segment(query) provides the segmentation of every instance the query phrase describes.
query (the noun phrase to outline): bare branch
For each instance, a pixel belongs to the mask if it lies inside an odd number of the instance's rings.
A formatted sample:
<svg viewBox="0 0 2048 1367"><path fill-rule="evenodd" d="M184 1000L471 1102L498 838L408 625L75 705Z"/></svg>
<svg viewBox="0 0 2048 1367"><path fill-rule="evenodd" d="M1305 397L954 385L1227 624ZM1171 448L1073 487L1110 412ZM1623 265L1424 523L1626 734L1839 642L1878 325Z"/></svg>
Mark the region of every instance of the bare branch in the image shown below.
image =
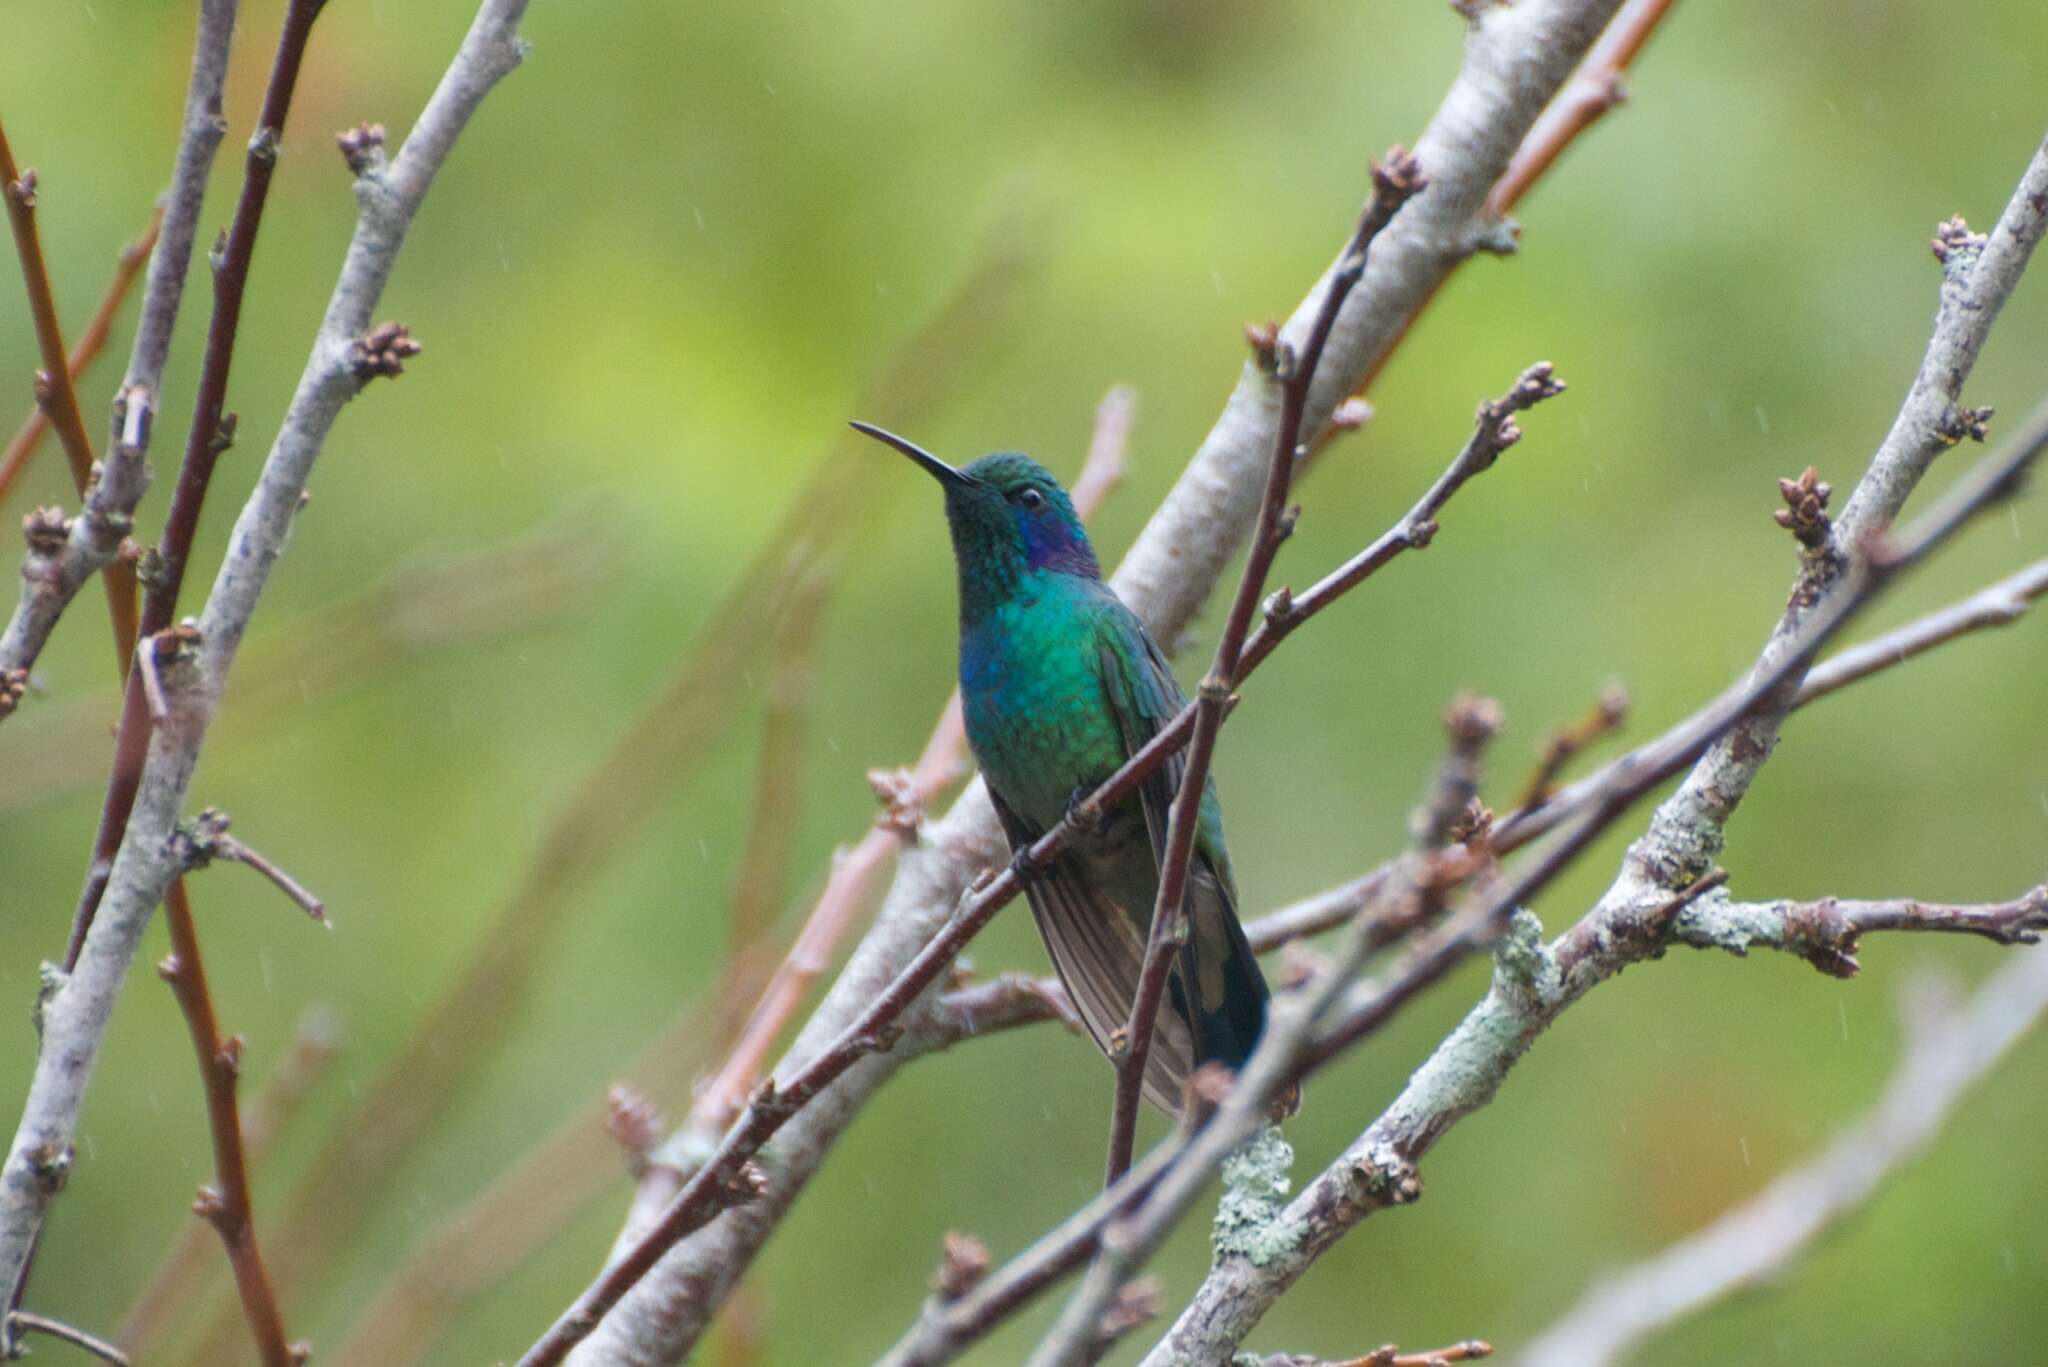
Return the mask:
<svg viewBox="0 0 2048 1367"><path fill-rule="evenodd" d="M1629 696L1618 683L1604 690L1593 710L1576 723L1553 733L1544 745L1535 769L1515 805L1518 810L1538 807L1553 795L1557 778L1576 756L1625 724L1629 709Z"/></svg>
<svg viewBox="0 0 2048 1367"><path fill-rule="evenodd" d="M71 1345L117 1367L128 1367L130 1359L116 1346L61 1321L19 1310L6 1312L10 1332L18 1330L39 1333Z"/></svg>
<svg viewBox="0 0 2048 1367"><path fill-rule="evenodd" d="M335 419L356 388L346 362L348 345L365 331L414 213L469 116L494 83L516 65L521 52L514 32L525 0L486 0L447 75L387 172L359 179L360 220L311 357L258 482L228 543L235 549L222 566L200 620L192 686L173 699L170 719L153 731L133 810L100 909L73 972L58 975L42 1011L43 1045L0 1183L0 1282L15 1285L68 1165L73 1132L108 1019L151 913L178 872L171 838L198 754L241 640L282 549L308 476Z"/></svg>
<svg viewBox="0 0 2048 1367"><path fill-rule="evenodd" d="M162 535L152 558L135 639L153 638L172 629L189 556L217 459L234 441L236 418L223 410L244 295L286 121L313 26L326 0L289 0L254 133L247 149L243 184L229 228L209 259L213 275L213 302L190 430ZM122 839L136 795L153 725L161 725L160 698L149 698L145 686L151 677L146 669L130 672L124 647L121 672L129 680L115 742L115 756L95 838L93 858L75 913L64 964L73 967L105 891L105 880Z"/></svg>
<svg viewBox="0 0 2048 1367"><path fill-rule="evenodd" d="M1676 943L1743 954L1754 946L1796 954L1829 976L1849 978L1861 971L1856 955L1862 935L1892 930L1968 934L2006 945L2034 944L2048 925L2048 883L2007 902L1977 905L1934 904L1911 900L1862 901L1832 898L1809 902L1738 903L1725 897L1700 899L1672 919L1671 937Z"/></svg>
<svg viewBox="0 0 2048 1367"><path fill-rule="evenodd" d="M278 865L229 833L229 818L216 808L205 808L191 825L180 829L179 838L185 852L184 868L188 871L198 870L218 859L241 863L259 872L314 921L331 929L324 902Z"/></svg>
<svg viewBox="0 0 2048 1367"><path fill-rule="evenodd" d="M66 368L74 389L107 342L116 315L158 240L164 218L164 206L160 201L153 209L144 231L118 251L114 275L89 321L73 341ZM50 426L49 416L40 406L32 410L0 455L0 501L4 499L32 457Z"/></svg>
<svg viewBox="0 0 2048 1367"><path fill-rule="evenodd" d="M1632 0L1617 14L1565 89L1551 102L1516 152L1506 171L1487 196L1486 212L1495 218L1504 218L1569 145L1604 115L1627 99L1624 76L1671 7L1674 0Z"/></svg>
<svg viewBox="0 0 2048 1367"><path fill-rule="evenodd" d="M259 1092L241 1107L241 1140L245 1164L252 1170L260 1164L340 1049L341 1027L330 1008L315 1005L302 1013L291 1045ZM180 1236L123 1318L117 1340L133 1352L146 1353L156 1342L177 1310L188 1302L206 1266L215 1235L210 1225L196 1221Z"/></svg>
<svg viewBox="0 0 2048 1367"><path fill-rule="evenodd" d="M4 132L0 128L0 198L5 201L43 364L36 377L36 405L48 415L67 457L75 489L83 499L95 483L95 459L79 406L61 328L42 252L36 214L37 182L35 171L18 169ZM125 673L130 648L136 637L135 580L132 568L110 560L103 563L103 579L121 671ZM31 619L41 634L30 636L11 627L0 641L0 675L28 669L63 608L90 572L79 573L60 603L47 604ZM67 581L62 574L49 584L52 590Z"/></svg>
<svg viewBox="0 0 2048 1367"><path fill-rule="evenodd" d="M1288 1353L1265 1355L1241 1354L1235 1359L1234 1367L1446 1367L1450 1364L1483 1359L1493 1354L1492 1345L1482 1340L1467 1340L1441 1348L1406 1354L1395 1345L1389 1343L1362 1357L1334 1361Z"/></svg>
<svg viewBox="0 0 2048 1367"><path fill-rule="evenodd" d="M1916 1024L1908 1012L1908 1050L1880 1100L1818 1155L1779 1176L1760 1194L1640 1264L1602 1277L1522 1354L1523 1367L1602 1367L1621 1358L1630 1347L1716 1305L1738 1291L1765 1283L1795 1263L1824 1232L1880 1194L1893 1173L1924 1150L1978 1084L2048 1011L2048 954L2038 949L2016 956L1990 977L1962 1008Z"/></svg>
<svg viewBox="0 0 2048 1367"><path fill-rule="evenodd" d="M1802 686L1796 705L1801 706L1969 633L2012 624L2024 616L2033 602L2048 594L2048 559L2044 559L1951 605L1868 642L1847 648L1812 668Z"/></svg>
<svg viewBox="0 0 2048 1367"><path fill-rule="evenodd" d="M1670 917L1671 900L1712 869L1726 820L1763 763L1815 651L1892 576L1925 556L1971 517L2006 494L2048 441L2048 402L2039 406L1994 456L1980 463L1903 534L1881 538L1878 527L1893 518L1953 424L1954 399L1991 324L2048 220L2048 145L2029 166L2000 224L1983 247L1958 246L1949 254L1942 306L1924 364L1897 423L1837 521L1832 547L1806 557L1792 603L1745 685L1693 720L1719 715L1712 728L1683 727L1715 738L1685 784L1659 808L1647 835L1631 849L1621 878L1595 908L1550 949L1528 942L1503 964L1492 990L1416 1072L1399 1099L1288 1206L1285 1216L1302 1221L1299 1241L1259 1266L1240 1258L1219 1261L1167 1337L1147 1360L1147 1367L1191 1362L1233 1347L1294 1279L1357 1221L1388 1204L1384 1183L1361 1185L1361 1175L1411 1167L1460 1118L1488 1104L1531 1042L1574 1000L1623 967L1653 954L1699 904ZM1513 906L1549 880L1616 813L1615 803L1692 761L1641 750L1594 778L1598 805L1508 890ZM1353 1021L1369 1017L1362 1006L1347 1013Z"/></svg>
<svg viewBox="0 0 2048 1367"><path fill-rule="evenodd" d="M1372 170L1373 192L1326 288L1317 314L1299 351L1278 343L1274 369L1281 386L1281 407L1253 542L1209 670L1198 690L1193 725L1159 863L1159 881L1140 972L1124 1031L1125 1053L1117 1059L1105 1183L1113 1183L1130 1165L1141 1088L1171 961L1187 932L1187 879L1216 740L1228 699L1240 680L1247 634L1272 565L1293 524L1285 509L1296 461L1307 456L1303 427L1308 397L1337 317L1365 270L1372 243L1427 183L1421 166L1406 150L1396 146Z"/></svg>

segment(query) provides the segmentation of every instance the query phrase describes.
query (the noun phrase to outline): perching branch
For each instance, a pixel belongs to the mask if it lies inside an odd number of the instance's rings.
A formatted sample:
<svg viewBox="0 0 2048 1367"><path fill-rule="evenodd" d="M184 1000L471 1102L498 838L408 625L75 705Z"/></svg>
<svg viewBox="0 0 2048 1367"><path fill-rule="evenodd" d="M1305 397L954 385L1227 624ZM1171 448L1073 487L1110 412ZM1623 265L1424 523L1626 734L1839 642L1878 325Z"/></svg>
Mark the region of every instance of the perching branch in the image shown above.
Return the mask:
<svg viewBox="0 0 2048 1367"><path fill-rule="evenodd" d="M1880 1195L1891 1175L1923 1151L1987 1074L2048 1013L2048 953L2036 950L2016 956L1992 975L1960 1009L1906 1013L1907 1051L1881 1099L1822 1152L1784 1173L1755 1197L1638 1265L1598 1278L1581 1299L1523 1351L1522 1367L1604 1367L1625 1357L1631 1347L1745 1289L1760 1286L1793 1265L1824 1232Z"/></svg>
<svg viewBox="0 0 2048 1367"><path fill-rule="evenodd" d="M187 786L239 645L284 544L311 469L340 410L361 386L350 365L351 343L366 331L409 224L455 140L483 97L520 59L516 28L525 0L486 0L453 62L397 157L358 176L360 217L316 344L263 470L229 540L231 549L198 621L199 641L166 723L154 729L135 801L102 904L73 972L56 975L42 1009L43 1038L36 1069L0 1181L0 1284L15 1285L46 1213L69 1170L72 1136L108 1019L150 914L178 872L172 837Z"/></svg>
<svg viewBox="0 0 2048 1367"><path fill-rule="evenodd" d="M1296 1081L1315 1023L1369 956L1428 920L1455 886L1491 864L1482 847L1420 851L1358 892L1359 908L1335 960L1296 989L1274 996L1259 1047L1235 1083L1220 1068L1197 1071L1193 1099L1180 1131L1145 1157L1127 1178L1018 1256L971 1299L956 1307L930 1308L886 1359L884 1367L934 1367L953 1358L1094 1253L1096 1257L1085 1284L1032 1360L1036 1365L1085 1360L1100 1317L1115 1301L1144 1252L1206 1185L1206 1177L1266 1121L1268 1104ZM1388 998L1418 990L1433 970L1430 955L1411 953L1388 978ZM1469 772L1486 740L1482 728L1451 726L1453 754L1443 771ZM1178 1180L1180 1191L1158 1204L1156 1184ZM1140 1222L1150 1218L1152 1233L1139 1232ZM1461 944L1469 923L1455 931ZM1141 1185L1132 1179L1139 1173L1150 1174Z"/></svg>
<svg viewBox="0 0 2048 1367"><path fill-rule="evenodd" d="M1479 206L1548 99L1560 86L1618 6L1613 0L1529 0L1509 8L1490 7L1468 28L1464 69L1415 149L1433 182L1378 242L1368 269L1333 330L1323 369L1330 379L1312 389L1304 431L1319 432L1330 411L1399 337L1407 320L1457 264L1492 237ZM883 1055L867 1058L833 1088L832 1101L783 1128L767 1161L771 1181L764 1197L694 1236L628 1298L576 1356L580 1364L664 1361L685 1354L844 1128L901 1061ZM1175 642L1249 529L1277 415L1268 374L1248 361L1230 403L1167 502L1119 569L1113 585L1160 641ZM973 873L1000 858L1001 838L983 792L974 786L946 818L928 825L924 845L900 863L897 880L872 930L794 1045L784 1065L786 1077L820 1052L890 983L947 918ZM1321 296L1318 288L1296 312L1285 335L1300 339Z"/></svg>
<svg viewBox="0 0 2048 1367"><path fill-rule="evenodd" d="M971 938L1078 834L1096 823L1095 813L1130 799L1141 783L1190 741L1202 701L1189 704L1030 847L1015 852L1007 868L972 885L951 917L890 982L870 998L826 1049L787 1078L763 1082L710 1157L692 1173L658 1220L628 1239L596 1280L521 1359L520 1367L549 1367L590 1334L613 1305L675 1244L729 1208L758 1201L764 1183L754 1178L761 1148L825 1089L868 1056L888 1053L906 1027L899 1021ZM1482 404L1475 437L1443 482L1443 498L1520 436L1511 414L1560 391L1544 365L1532 368L1502 404ZM1392 552L1367 565L1351 562L1305 593L1290 612L1269 603L1266 622L1245 644L1235 675L1241 682L1297 627L1368 577ZM1090 1335L1116 1289L1110 1288L1078 1334Z"/></svg>
<svg viewBox="0 0 2048 1367"><path fill-rule="evenodd" d="M1427 186L1422 167L1398 146L1372 168L1373 191L1327 285L1316 316L1298 352L1281 342L1274 351L1275 377L1281 387L1281 407L1252 545L1230 606L1212 663L1197 692L1193 725L1159 863L1159 881L1140 972L1123 1035L1124 1055L1117 1059L1105 1183L1111 1184L1129 1168L1141 1088L1171 961L1187 935L1187 878L1217 734L1227 702L1237 684L1253 615L1281 543L1292 530L1285 508L1296 462L1308 454L1302 431L1308 397L1335 321L1365 270L1371 245L1404 205Z"/></svg>

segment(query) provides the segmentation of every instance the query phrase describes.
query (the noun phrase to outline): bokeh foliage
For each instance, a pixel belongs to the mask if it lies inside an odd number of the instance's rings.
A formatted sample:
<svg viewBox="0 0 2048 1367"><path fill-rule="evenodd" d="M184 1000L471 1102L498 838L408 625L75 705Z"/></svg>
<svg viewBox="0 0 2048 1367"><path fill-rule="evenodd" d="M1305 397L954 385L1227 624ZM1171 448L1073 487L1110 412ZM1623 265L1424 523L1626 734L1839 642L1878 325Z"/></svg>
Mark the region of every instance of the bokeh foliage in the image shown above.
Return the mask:
<svg viewBox="0 0 2048 1367"><path fill-rule="evenodd" d="M1127 542L1214 416L1242 358L1241 322L1284 313L1344 236L1372 154L1417 132L1456 66L1459 28L1440 4L865 4L535 6L530 63L488 102L419 220L385 305L429 350L344 416L254 638L303 622L413 556L502 543L574 506L598 514L571 549L606 572L581 612L403 666L315 656L317 699L242 726L230 701L194 790L329 899L340 931L312 932L244 871L220 869L195 885L222 1011L261 1079L307 1001L333 1002L351 1032L346 1058L257 1184L261 1213L476 945L550 815L664 677L831 441L859 389L1001 231L1038 244L1011 323L914 434L942 453L1016 446L1073 469L1102 389L1129 380L1143 401L1129 479L1098 521L1106 559ZM1473 405L1537 357L1554 360L1573 392L1528 420L1529 439L1452 508L1439 541L1302 636L1265 669L1223 741L1218 766L1246 903L1257 909L1347 876L1396 847L1454 690L1481 688L1507 707L1498 799L1546 731L1623 678L1644 732L1677 716L1753 658L1793 567L1771 481L1811 462L1845 488L1885 429L1923 345L1938 278L1923 241L1950 211L1988 227L2041 133L2047 41L2031 4L1680 4L1631 81L1635 96L1524 203L1521 255L1463 270L1375 389L1378 417L1318 469L1278 573L1299 583L1387 524L1456 447ZM1325 1259L1254 1341L1328 1354L1482 1334L1511 1349L1606 1266L1682 1235L1820 1141L1876 1092L1896 1053L1895 992L1926 966L1976 976L1996 950L1895 940L1871 945L1863 979L1841 985L1792 962L1679 958L1633 972L1572 1011L1484 1113L1431 1157L1423 1204L1373 1221ZM943 1229L962 1226L1011 1251L1085 1196L1097 1177L1110 1076L1083 1041L1040 1028L912 1068L858 1125L753 1274L769 1363L864 1361L908 1321ZM1728 863L1741 894L2003 897L2040 878L2048 834L2048 631L2035 622L1947 650L1801 716L1735 825ZM407 1242L591 1094L718 969L758 730L757 704L579 901L513 1036L394 1185L343 1268L286 1309L294 1331L331 1344ZM2048 1051L2026 1045L1930 1154L1786 1281L1654 1343L1643 1362L2023 1360L2048 1329L2040 1134ZM230 403L243 417L194 563L201 588L301 363L353 216L330 131L366 118L405 127L468 20L465 5L335 0L319 24L256 263ZM189 48L191 6L106 1L12 11L0 76L14 146L41 173L43 228L66 318L81 317L167 171ZM954 610L943 532L928 484L877 455L827 621L791 894L869 819L864 768L911 757L948 685ZM168 992L135 974L86 1113L79 1167L38 1265L35 1308L106 1327L182 1225L210 1163L187 1044ZM0 1078L26 1081L36 961L58 952L97 810L102 747L84 747L73 785L6 795L0 847L0 996L21 1006ZM1313 1090L1290 1137L1318 1164L1369 1119L1480 988L1470 970ZM463 1319L440 1360L483 1361L521 1348L601 1257L624 1198L619 1194ZM1882 608L1893 621L2048 553L2038 500L1998 514ZM40 667L48 692L0 730L0 771L66 699L110 688L102 603L86 594ZM2037 396L2048 346L2048 280L2021 287L1969 394L2013 414ZM247 3L208 226L225 222L279 7ZM187 299L157 462L173 460L207 306L203 271ZM1581 911L1613 868L1616 841L1536 908L1555 928ZM974 953L982 968L1043 962L1024 917L1007 916ZM0 306L0 374L24 382L35 356L24 310ZM1172 1302L1204 1265L1202 1230L1190 1227L1161 1263ZM14 503L70 499L53 450ZM103 412L126 336L83 394ZM974 1359L1015 1361L1035 1318Z"/></svg>

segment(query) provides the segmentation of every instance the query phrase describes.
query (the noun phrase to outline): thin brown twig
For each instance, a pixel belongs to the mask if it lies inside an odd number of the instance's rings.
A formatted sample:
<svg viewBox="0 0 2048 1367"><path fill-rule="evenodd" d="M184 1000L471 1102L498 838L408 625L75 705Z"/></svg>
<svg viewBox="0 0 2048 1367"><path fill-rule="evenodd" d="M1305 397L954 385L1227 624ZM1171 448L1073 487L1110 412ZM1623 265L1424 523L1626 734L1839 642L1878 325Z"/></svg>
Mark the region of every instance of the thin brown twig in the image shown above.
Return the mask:
<svg viewBox="0 0 2048 1367"><path fill-rule="evenodd" d="M226 860L243 864L261 874L314 921L331 929L324 902L284 869L230 833L228 816L215 808L203 810L184 834L188 852L187 870L196 870L215 860Z"/></svg>
<svg viewBox="0 0 2048 1367"><path fill-rule="evenodd" d="M302 1360L295 1356L253 1227L247 1153L243 1144L237 1095L242 1042L239 1036L221 1037L182 879L172 882L165 900L172 951L157 968L177 999L199 1060L215 1160L215 1181L201 1188L193 1208L220 1236L234 1276L243 1313L265 1367L300 1367Z"/></svg>
<svg viewBox="0 0 2048 1367"><path fill-rule="evenodd" d="M1500 222L1553 166L1572 142L1596 122L1599 116L1583 117L1587 106L1570 93L1579 89L1594 95L1623 93L1628 68L1671 7L1672 0L1628 0L1629 8L1616 13L1583 61L1569 86L1558 94L1534 123L1485 200L1484 214ZM1404 319L1391 340L1370 363L1353 389L1353 396L1363 396L1376 381L1443 285L1440 280ZM1610 98L1599 114L1621 102ZM1569 106L1577 106L1569 117L1564 111Z"/></svg>
<svg viewBox="0 0 2048 1367"><path fill-rule="evenodd" d="M1581 134L1627 98L1624 76L1671 7L1674 0L1633 0L1612 20L1571 81L1540 115L1486 200L1486 213L1502 219Z"/></svg>
<svg viewBox="0 0 2048 1367"><path fill-rule="evenodd" d="M241 1109L244 1157L250 1169L258 1167L323 1075L341 1046L340 1024L330 1008L315 1005L301 1014L290 1046L265 1083ZM123 1317L116 1339L132 1353L143 1353L154 1346L176 1312L191 1300L206 1270L215 1235L202 1221L188 1224Z"/></svg>
<svg viewBox="0 0 2048 1367"><path fill-rule="evenodd" d="M65 452L76 492L83 499L94 481L94 457L90 437L86 433L41 246L37 223L35 172L18 170L4 130L0 127L0 197L5 200L41 356L42 368L37 375L37 407L47 413ZM136 583L133 567L117 559L107 565L102 573L120 670L127 673L130 650L137 636Z"/></svg>
<svg viewBox="0 0 2048 1367"><path fill-rule="evenodd" d="M2048 559L2044 559L1951 605L1865 643L1849 647L1816 666L1806 678L1795 704L1800 706L1969 633L2012 624L2024 616L2034 602L2048 595Z"/></svg>
<svg viewBox="0 0 2048 1367"><path fill-rule="evenodd" d="M121 673L130 678L91 868L64 959L68 970L77 963L123 838L142 773L151 725L166 716L156 645L160 634L170 631L189 554L215 462L232 439L233 419L222 412L248 274L284 127L310 34L325 0L290 0L247 161L244 184L229 230L213 258L214 301L190 437L138 625L129 622L129 640L147 639L140 666L131 672L126 642L121 643ZM202 1189L194 1208L218 1232L233 1272L243 1315L264 1367L301 1367L305 1354L290 1340L256 1232L238 1100L240 1037L221 1038L185 881L172 880L163 899L173 952L159 967L185 1016L199 1063L214 1153L215 1181ZM237 840L215 851L256 868L319 921L325 920L323 905L289 875ZM131 618L134 612L133 571L119 560L107 570L111 593L116 565L131 578L125 597Z"/></svg>
<svg viewBox="0 0 2048 1367"><path fill-rule="evenodd" d="M1124 1032L1111 1113L1105 1181L1107 1187L1129 1169L1142 1084L1171 963L1187 933L1187 880L1216 738L1226 703L1237 684L1248 631L1273 563L1293 524L1284 509L1297 459L1305 454L1303 427L1308 398L1327 340L1346 299L1364 272L1371 244L1405 203L1427 186L1423 171L1413 156L1398 145L1372 168L1372 192L1327 287L1317 315L1297 354L1276 345L1274 374L1281 387L1281 409L1253 541L1209 670L1197 692L1194 732L1186 750L1159 865L1159 881L1140 970Z"/></svg>
<svg viewBox="0 0 2048 1367"><path fill-rule="evenodd" d="M1577 722L1557 730L1547 739L1532 773L1515 805L1519 809L1535 807L1547 799L1554 791L1557 778L1573 758L1625 724L1630 705L1627 693L1619 684L1612 684L1604 691L1592 710Z"/></svg>
<svg viewBox="0 0 2048 1367"><path fill-rule="evenodd" d="M232 443L236 420L223 409L248 277L282 137L311 30L326 0L289 0L258 119L246 156L243 185L229 229L211 257L214 298L188 442L142 605L141 620L130 636L153 636L171 627L201 512L219 455ZM124 648L121 673L129 679L115 740L115 755L96 835L92 863L78 903L64 961L67 969L74 965L96 914L135 800L154 719L139 670L130 672Z"/></svg>
<svg viewBox="0 0 2048 1367"><path fill-rule="evenodd" d="M117 1367L128 1367L130 1359L119 1347L64 1322L17 1309L7 1313L11 1328L39 1333L71 1345Z"/></svg>
<svg viewBox="0 0 2048 1367"><path fill-rule="evenodd" d="M1783 947L1803 957L1829 976L1853 977L1861 970L1856 956L1863 934L1892 931L1970 934L2004 945L2035 944L2048 926L2048 884L2042 884L2005 903L1963 905L1931 903L1908 899L1866 901L1834 898L1782 904L1775 909L1783 925Z"/></svg>
<svg viewBox="0 0 2048 1367"><path fill-rule="evenodd" d="M119 249L113 276L94 313L72 343L66 370L74 389L103 348L115 318L156 243L165 212L162 203L154 207L143 232ZM5 498L29 462L50 426L50 416L39 405L28 415L0 455L0 502Z"/></svg>

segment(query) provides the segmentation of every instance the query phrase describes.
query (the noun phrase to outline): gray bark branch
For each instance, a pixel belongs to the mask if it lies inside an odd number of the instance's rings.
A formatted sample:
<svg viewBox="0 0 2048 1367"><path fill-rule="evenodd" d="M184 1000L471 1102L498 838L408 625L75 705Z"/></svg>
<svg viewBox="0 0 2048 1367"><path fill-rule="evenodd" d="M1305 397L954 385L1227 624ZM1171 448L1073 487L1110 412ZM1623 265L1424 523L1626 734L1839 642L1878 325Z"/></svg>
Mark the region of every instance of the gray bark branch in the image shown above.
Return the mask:
<svg viewBox="0 0 2048 1367"><path fill-rule="evenodd" d="M0 1178L0 1283L14 1284L71 1163L73 1134L108 1020L151 914L179 869L182 851L174 837L181 805L240 643L288 538L310 471L341 409L362 387L356 344L366 333L412 219L451 148L482 98L521 58L516 29L527 0L485 0L448 70L395 159L367 158L357 175L358 222L308 361L258 481L229 536L229 548L197 625L197 642L169 677L169 712L153 734L135 805L102 902L75 969L67 975L47 969L38 1011L41 1045L35 1072Z"/></svg>
<svg viewBox="0 0 2048 1367"><path fill-rule="evenodd" d="M1239 1255L1220 1258L1177 1321L1145 1360L1145 1367L1185 1367L1222 1362L1299 1275L1360 1220L1396 1201L1403 1187L1388 1174L1412 1173L1419 1160L1458 1120L1486 1106L1535 1038L1574 1001L1625 966L1652 956L1665 942L1660 912L1675 894L1710 871L1724 844L1726 823L1767 758L1779 725L1796 700L1803 671L1794 670L1764 707L1709 748L1629 851L1615 884L1574 928L1518 971L1498 970L1491 990L1419 1068L1397 1099L1278 1215L1297 1235L1257 1262ZM1992 235L1949 250L1933 337L1897 420L1848 503L1831 542L1805 558L1790 604L1751 673L1758 680L1780 669L1807 634L1803 628L1837 610L1835 595L1855 590L1851 563L1898 513L1936 454L1954 444L1960 391L1991 326L2048 223L2048 144L2038 149Z"/></svg>
<svg viewBox="0 0 2048 1367"><path fill-rule="evenodd" d="M180 302L212 161L225 132L222 97L238 0L202 0L180 139L158 238L150 259L130 362L117 399L105 462L80 515L68 521L62 543L30 548L22 568L23 595L0 639L0 718L8 713L9 674L22 685L59 619L81 587L119 554L151 477L147 459L157 395Z"/></svg>

